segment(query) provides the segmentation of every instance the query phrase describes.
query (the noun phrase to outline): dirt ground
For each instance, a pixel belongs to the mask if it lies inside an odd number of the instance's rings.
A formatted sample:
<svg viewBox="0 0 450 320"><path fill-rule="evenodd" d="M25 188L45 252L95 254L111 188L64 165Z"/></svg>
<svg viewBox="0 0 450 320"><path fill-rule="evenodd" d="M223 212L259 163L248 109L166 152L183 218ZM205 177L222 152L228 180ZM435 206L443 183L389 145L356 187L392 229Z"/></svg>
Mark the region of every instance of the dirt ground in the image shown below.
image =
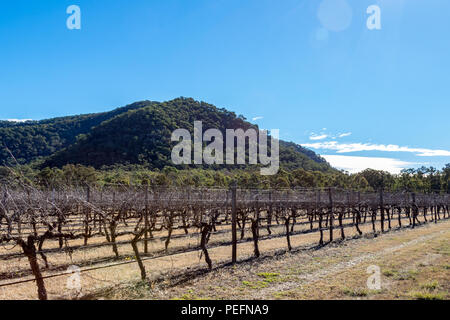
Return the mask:
<svg viewBox="0 0 450 320"><path fill-rule="evenodd" d="M300 250L271 257L266 257L222 268L198 277L176 284L166 283L154 286L136 282L130 286L99 293L95 298L115 299L291 299L450 299L450 220L436 224L430 224L414 229L404 229L383 234L375 238L367 237L336 242L320 249L314 248ZM367 268L374 265L380 267L381 289L370 289L366 286L369 275Z"/></svg>
<svg viewBox="0 0 450 320"><path fill-rule="evenodd" d="M221 246L209 249L215 267L213 271L206 272L204 261L199 251L186 252L160 258L144 260L149 280L145 282L139 281L140 275L139 270L128 248L123 253L130 254L119 261L124 263L111 268L100 269L81 273L81 293L67 288L69 276L62 276L45 280L50 299L84 298L97 299L449 299L450 261L449 255L450 221L445 219L437 224L431 223L412 229L391 230L374 238L370 233L371 225L366 225L361 228L365 235L357 238L354 226L345 229L347 240L335 242L317 249L318 233L302 234L290 237L294 250L286 253L286 237L281 237L260 241L260 249L262 256L258 259L249 259L253 253L253 244L249 242L238 244L239 263L233 266L227 265L230 259L230 246ZM0 287L0 299L36 299L36 287L33 281L12 286ZM369 290L365 282L370 275L366 271L370 265L379 266L381 274L381 290ZM95 257L106 255L105 248L77 252L76 262L88 261ZM25 259L21 259L19 265L2 261L0 269L4 270L25 266ZM58 261L67 259L62 253L54 256ZM173 244L188 245L181 239L175 240ZM43 275L53 275L56 270L47 270ZM19 276L12 281L33 278ZM335 238L339 238L339 229L335 230ZM161 244L156 244L153 250L161 248ZM195 236L192 245L199 241ZM91 267L87 263L82 269ZM325 232L325 242L329 232ZM103 265L96 263L95 267Z"/></svg>

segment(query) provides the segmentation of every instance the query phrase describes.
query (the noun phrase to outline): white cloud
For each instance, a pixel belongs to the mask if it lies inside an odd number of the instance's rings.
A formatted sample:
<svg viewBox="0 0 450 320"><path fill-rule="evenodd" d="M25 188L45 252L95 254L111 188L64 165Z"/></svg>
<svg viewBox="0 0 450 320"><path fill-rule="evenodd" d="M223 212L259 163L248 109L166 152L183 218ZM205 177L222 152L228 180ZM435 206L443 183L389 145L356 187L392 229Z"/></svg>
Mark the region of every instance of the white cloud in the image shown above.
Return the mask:
<svg viewBox="0 0 450 320"><path fill-rule="evenodd" d="M322 128L322 129L320 132L320 133L311 132L308 139L317 141L318 140L323 140L327 138L329 138L335 140L339 138L343 138L352 135L352 132L348 132L340 133L336 135L335 134L325 133L326 130L327 132L327 128Z"/></svg>
<svg viewBox="0 0 450 320"><path fill-rule="evenodd" d="M347 133L343 133L338 135L339 138L341 138L349 136L353 133L349 132Z"/></svg>
<svg viewBox="0 0 450 320"><path fill-rule="evenodd" d="M3 121L16 122L21 123L29 121L34 121L31 119L7 119Z"/></svg>
<svg viewBox="0 0 450 320"><path fill-rule="evenodd" d="M265 117L259 116L252 118L252 121L255 121L263 119Z"/></svg>
<svg viewBox="0 0 450 320"><path fill-rule="evenodd" d="M328 136L327 134L315 135L317 134L313 134L308 138L311 140L322 140L327 138Z"/></svg>
<svg viewBox="0 0 450 320"><path fill-rule="evenodd" d="M374 157L360 157L354 156L332 155L322 155L333 167L347 171L350 173L357 173L369 168L371 169L388 171L393 174L398 174L402 169L410 167L415 164L414 163L402 161L397 159L390 158Z"/></svg>
<svg viewBox="0 0 450 320"><path fill-rule="evenodd" d="M355 143L345 144L339 143L335 141L328 141L326 142L322 142L306 144L302 144L302 146L309 148L317 149L334 150L338 153L345 153L365 151L372 151L395 152L405 152L414 153L418 156L426 157L441 156L450 156L450 151L446 150L433 149L417 148L413 148L395 145L372 144L368 143Z"/></svg>

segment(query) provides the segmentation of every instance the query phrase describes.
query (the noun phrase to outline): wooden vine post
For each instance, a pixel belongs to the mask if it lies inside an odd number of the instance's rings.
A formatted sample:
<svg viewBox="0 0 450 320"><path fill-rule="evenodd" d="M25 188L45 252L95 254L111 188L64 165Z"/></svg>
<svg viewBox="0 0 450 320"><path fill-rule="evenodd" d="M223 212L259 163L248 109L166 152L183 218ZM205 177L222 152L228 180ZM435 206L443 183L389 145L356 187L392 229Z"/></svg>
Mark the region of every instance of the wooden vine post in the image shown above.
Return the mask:
<svg viewBox="0 0 450 320"><path fill-rule="evenodd" d="M272 189L269 193L269 206L267 214L267 230L269 235L273 234L272 233L271 229L270 229L272 221L273 210L272 205Z"/></svg>
<svg viewBox="0 0 450 320"><path fill-rule="evenodd" d="M144 222L145 226L144 243L144 253L147 254L148 252L148 239L149 233L148 235L149 223L149 219L148 214L149 216L148 203L148 185L146 185L145 188L145 203Z"/></svg>
<svg viewBox="0 0 450 320"><path fill-rule="evenodd" d="M437 195L433 194L433 199L431 205L432 203L431 210L431 215L433 218L433 211L434 213L434 222L436 225L437 221L437 211L435 205L436 207L436 196Z"/></svg>
<svg viewBox="0 0 450 320"><path fill-rule="evenodd" d="M385 213L384 206L383 190L381 187L379 193L380 209L381 227L381 231L383 234L384 230Z"/></svg>
<svg viewBox="0 0 450 320"><path fill-rule="evenodd" d="M321 246L324 244L323 239L323 225L322 227L323 216L322 207L320 206L321 198L321 192L320 189L317 193L316 204L317 211L319 216L319 220L318 224L320 235L319 245Z"/></svg>
<svg viewBox="0 0 450 320"><path fill-rule="evenodd" d="M236 225L237 221L237 210L236 206L237 198L237 189L235 181L231 187L232 200L231 198L232 206L232 263L236 263L237 261L237 229Z"/></svg>
<svg viewBox="0 0 450 320"><path fill-rule="evenodd" d="M329 242L331 243L333 240L333 224L334 220L333 209L333 201L332 192L332 188L330 188L328 189L329 197L329 223L330 237Z"/></svg>
<svg viewBox="0 0 450 320"><path fill-rule="evenodd" d="M288 250L291 251L292 249L290 238L290 231L289 229L290 217L288 213L285 218L286 237L287 241Z"/></svg>
<svg viewBox="0 0 450 320"><path fill-rule="evenodd" d="M360 236L361 234L362 236L362 232L359 227L359 223L361 222L361 193L362 192L358 191L358 206L356 214L355 223L356 229Z"/></svg>
<svg viewBox="0 0 450 320"><path fill-rule="evenodd" d="M259 200L257 195L256 202L255 210L255 214L253 217L251 223L251 227L254 244L254 253L257 258L260 256L259 245L258 247L259 229L259 220L260 216L259 207Z"/></svg>
<svg viewBox="0 0 450 320"><path fill-rule="evenodd" d="M416 225L417 213L416 198L416 194L414 193L412 193L412 220L413 218L412 224L412 228L415 228Z"/></svg>
<svg viewBox="0 0 450 320"><path fill-rule="evenodd" d="M87 246L88 242L89 232L89 209L86 208L84 225L85 229L84 230L84 246ZM87 185L86 196L86 202L89 203L91 202L91 190L89 185Z"/></svg>

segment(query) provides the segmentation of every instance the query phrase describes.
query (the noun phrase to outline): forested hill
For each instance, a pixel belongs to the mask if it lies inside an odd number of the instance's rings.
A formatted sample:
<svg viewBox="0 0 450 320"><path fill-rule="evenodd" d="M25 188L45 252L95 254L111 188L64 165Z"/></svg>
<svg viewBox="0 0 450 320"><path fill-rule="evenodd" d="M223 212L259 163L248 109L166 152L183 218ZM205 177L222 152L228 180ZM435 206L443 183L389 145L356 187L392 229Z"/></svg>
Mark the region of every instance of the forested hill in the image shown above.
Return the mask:
<svg viewBox="0 0 450 320"><path fill-rule="evenodd" d="M86 134L94 127L105 121L130 110L137 109L152 103L151 101L139 102L107 112L64 117L38 121L31 121L20 123L5 121L0 121L0 165L13 165L17 163L22 164L27 164L39 158L49 156L76 142L77 136L81 134ZM13 155L15 159L10 156Z"/></svg>
<svg viewBox="0 0 450 320"><path fill-rule="evenodd" d="M20 124L0 128L0 139L21 163L28 163L40 157L45 157L40 167L61 167L67 164L80 164L97 168L122 164L137 164L153 169L161 169L172 164L170 157L173 144L170 140L171 134L176 128L185 128L192 131L194 121L198 120L203 122L203 129L216 128L223 132L227 129L241 128L245 130L255 126L248 122L244 118L224 109L220 109L208 103L196 101L190 98L180 98L162 103L148 101L139 102L105 113L75 116ZM331 169L327 162L312 151L291 143L280 141L280 159L282 167L286 169L302 168L308 170L326 171ZM0 159L3 163L11 162L10 156L3 147ZM212 166L214 170L219 166Z"/></svg>

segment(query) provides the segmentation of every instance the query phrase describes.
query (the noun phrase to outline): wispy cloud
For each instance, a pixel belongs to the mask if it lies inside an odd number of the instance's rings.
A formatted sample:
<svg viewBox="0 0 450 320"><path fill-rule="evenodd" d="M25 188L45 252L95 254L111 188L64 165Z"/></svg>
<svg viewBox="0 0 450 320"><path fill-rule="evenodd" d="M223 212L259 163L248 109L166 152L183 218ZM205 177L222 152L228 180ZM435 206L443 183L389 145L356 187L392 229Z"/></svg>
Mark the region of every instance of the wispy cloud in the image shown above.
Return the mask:
<svg viewBox="0 0 450 320"><path fill-rule="evenodd" d="M390 158L376 157L359 157L355 156L333 155L322 155L333 167L347 171L350 173L357 173L369 168L371 169L387 171L393 174L397 174L401 172L402 169L410 167L416 163L402 161L397 159Z"/></svg>
<svg viewBox="0 0 450 320"><path fill-rule="evenodd" d="M341 138L349 136L353 133L349 132L347 133L343 133L338 135L338 138Z"/></svg>
<svg viewBox="0 0 450 320"><path fill-rule="evenodd" d="M252 118L252 121L255 121L263 119L265 117L259 116Z"/></svg>
<svg viewBox="0 0 450 320"><path fill-rule="evenodd" d="M31 119L6 119L2 121L16 122L21 123L29 121L34 121Z"/></svg>
<svg viewBox="0 0 450 320"><path fill-rule="evenodd" d="M352 133L350 132L346 132L337 134L327 133L327 128L322 128L322 130L320 130L320 133L310 132L309 139L314 141L321 140L328 138L335 140L339 138L343 138L352 135Z"/></svg>
<svg viewBox="0 0 450 320"><path fill-rule="evenodd" d="M419 148L413 148L404 146L392 145L394 144L387 145L381 144L359 143L339 143L336 141L325 141L327 142L307 143L301 145L308 148L328 150L334 150L338 153L346 153L366 151L398 152L402 152L413 153L417 156L425 157L444 156L450 156L450 151L446 150L433 149Z"/></svg>
<svg viewBox="0 0 450 320"><path fill-rule="evenodd" d="M315 135L317 134L314 134L310 135L309 139L312 140L316 141L317 140L322 140L327 138L328 136L327 134Z"/></svg>

